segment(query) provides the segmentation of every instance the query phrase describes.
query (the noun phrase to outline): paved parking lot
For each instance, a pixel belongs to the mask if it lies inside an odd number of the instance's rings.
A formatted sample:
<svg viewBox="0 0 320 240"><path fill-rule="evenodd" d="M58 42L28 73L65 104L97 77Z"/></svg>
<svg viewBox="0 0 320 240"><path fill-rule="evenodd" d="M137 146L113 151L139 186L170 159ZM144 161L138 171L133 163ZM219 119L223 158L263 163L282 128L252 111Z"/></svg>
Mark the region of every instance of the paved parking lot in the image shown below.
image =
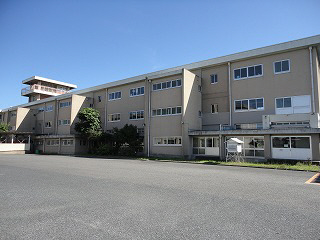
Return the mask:
<svg viewBox="0 0 320 240"><path fill-rule="evenodd" d="M172 163L149 161L82 158L63 156L19 155L0 155L0 239L320 239L320 186L304 183L315 173L278 170Z"/></svg>

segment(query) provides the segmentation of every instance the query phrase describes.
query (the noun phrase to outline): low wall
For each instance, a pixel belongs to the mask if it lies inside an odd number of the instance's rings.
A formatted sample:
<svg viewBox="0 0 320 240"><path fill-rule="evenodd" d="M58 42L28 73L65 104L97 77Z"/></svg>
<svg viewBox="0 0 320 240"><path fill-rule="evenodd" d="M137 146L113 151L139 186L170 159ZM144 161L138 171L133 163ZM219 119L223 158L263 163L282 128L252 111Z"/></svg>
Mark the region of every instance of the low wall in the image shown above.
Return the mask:
<svg viewBox="0 0 320 240"><path fill-rule="evenodd" d="M14 151L30 151L30 144L20 143L1 143L0 146L0 153L4 153L4 152L6 153Z"/></svg>

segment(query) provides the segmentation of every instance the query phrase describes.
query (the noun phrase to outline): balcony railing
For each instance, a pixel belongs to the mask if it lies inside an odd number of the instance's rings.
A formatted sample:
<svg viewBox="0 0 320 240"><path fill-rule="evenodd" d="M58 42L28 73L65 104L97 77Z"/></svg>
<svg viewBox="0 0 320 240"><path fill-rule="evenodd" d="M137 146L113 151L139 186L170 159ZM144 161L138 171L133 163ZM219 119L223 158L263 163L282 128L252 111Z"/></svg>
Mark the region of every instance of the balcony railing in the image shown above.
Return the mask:
<svg viewBox="0 0 320 240"><path fill-rule="evenodd" d="M37 90L43 91L48 93L57 94L64 94L70 92L65 90L49 87L45 86L36 84L32 85L29 85L31 86L22 89L21 92L22 95L30 91Z"/></svg>

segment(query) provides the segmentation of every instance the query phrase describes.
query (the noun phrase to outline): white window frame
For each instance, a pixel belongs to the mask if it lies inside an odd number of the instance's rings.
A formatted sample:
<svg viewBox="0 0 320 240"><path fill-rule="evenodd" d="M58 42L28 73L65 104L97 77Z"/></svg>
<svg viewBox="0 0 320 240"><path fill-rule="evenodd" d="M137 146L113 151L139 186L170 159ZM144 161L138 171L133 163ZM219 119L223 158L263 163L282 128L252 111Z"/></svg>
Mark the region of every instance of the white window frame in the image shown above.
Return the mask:
<svg viewBox="0 0 320 240"><path fill-rule="evenodd" d="M273 62L273 66L274 74L278 74L289 73L291 70L291 63L290 59L282 59L284 60L280 60ZM289 70L285 71L275 72L275 63L280 62L281 62L281 69L282 67L282 62L284 61L288 61L289 63Z"/></svg>
<svg viewBox="0 0 320 240"><path fill-rule="evenodd" d="M304 137L310 138L309 139L310 148L301 148L304 149L310 149L311 153L312 151L312 141L311 136L303 135L294 135L286 136L288 135L281 136L283 135L278 136L280 135L274 135L276 136L271 136L271 149L292 149L292 143L291 138L295 138ZM276 138L289 138L289 147L287 148L277 148L273 147L273 139ZM294 149L296 149L295 147Z"/></svg>
<svg viewBox="0 0 320 240"><path fill-rule="evenodd" d="M177 88L182 86L182 79L180 78L172 80L170 80L161 82L155 83L152 84L152 91L157 92L155 91L160 91L169 89L173 88ZM172 82L177 81L180 80L181 82L181 83L178 87L177 85L174 87L172 87ZM162 88L162 84L164 83L168 83L166 82L171 82L170 86L171 85L168 89L168 86L167 88ZM156 84L161 84L161 88L159 89L154 90L153 87L154 85L158 85Z"/></svg>
<svg viewBox="0 0 320 240"><path fill-rule="evenodd" d="M262 77L264 74L264 69L263 64L254 64L256 65L247 66L233 69L233 79L236 80L240 80L253 78ZM261 66L262 74L260 75L248 76L248 68L251 67L255 67L257 66ZM241 69L244 69L242 68L246 68L247 76L248 77L244 77L240 78L242 77L236 79L235 76L235 71L240 69L240 75L241 73Z"/></svg>
<svg viewBox="0 0 320 240"><path fill-rule="evenodd" d="M73 146L74 144L74 139L61 139L61 146Z"/></svg>
<svg viewBox="0 0 320 240"><path fill-rule="evenodd" d="M212 104L211 105L211 114L218 114L219 112L218 108L218 104L216 103ZM212 111L214 106L215 106L215 110L217 111L214 112Z"/></svg>
<svg viewBox="0 0 320 240"><path fill-rule="evenodd" d="M157 137L153 137L153 146L161 146L159 147L163 146L170 147L168 146L173 147L178 147L182 146L182 136L161 136ZM180 140L181 144L168 144L168 139L170 138L180 138ZM159 138L162 138L163 140L166 139L167 144L156 144L156 141L155 140Z"/></svg>
<svg viewBox="0 0 320 240"><path fill-rule="evenodd" d="M122 98L122 92L121 91L114 91L116 92L112 92L108 93L108 101L112 101L119 100ZM120 98L116 98L116 93L119 93L120 92ZM114 98L110 99L110 93L111 95L114 94Z"/></svg>
<svg viewBox="0 0 320 240"><path fill-rule="evenodd" d="M265 102L263 97L259 98L255 98L245 99L240 99L234 100L234 112L249 112L260 111L264 111L265 109ZM263 101L263 108L259 109L254 109L250 110L250 100L254 100L255 99L262 99ZM236 110L236 101L244 101L247 100L248 102L248 110Z"/></svg>
<svg viewBox="0 0 320 240"><path fill-rule="evenodd" d="M48 146L59 146L60 144L60 143L59 139L48 139L45 141L45 145ZM48 140L50 143L50 144L48 144ZM52 142L55 144L51 144Z"/></svg>
<svg viewBox="0 0 320 240"><path fill-rule="evenodd" d="M280 109L289 108L293 108L293 104L292 97L294 96L286 96L284 97L276 97L274 101L275 101L275 109ZM285 107L283 106L282 108L278 108L277 105L277 99L283 99L283 102L285 98L290 98L291 100L291 106L289 107Z"/></svg>
<svg viewBox="0 0 320 240"><path fill-rule="evenodd" d="M145 94L145 86L140 86L142 87L131 88L129 91L129 95L130 97L134 97L143 96ZM143 88L144 89L143 92L143 94L139 93L141 94L138 94L138 89L142 89ZM136 94L135 95L131 95L131 90L135 90ZM140 91L141 93L141 90Z"/></svg>
<svg viewBox="0 0 320 240"><path fill-rule="evenodd" d="M47 105L45 108L45 112L52 112L53 110L53 105Z"/></svg>
<svg viewBox="0 0 320 240"><path fill-rule="evenodd" d="M108 120L107 118L108 122L110 122L117 122L121 121L121 113L112 113L112 114L108 114ZM111 121L109 120L109 116L111 116L111 119L112 119L112 116L115 115L119 115L119 120L112 120Z"/></svg>
<svg viewBox="0 0 320 240"><path fill-rule="evenodd" d="M129 112L129 120L143 120L144 118L144 110L137 110L137 111L133 111ZM136 114L136 118L135 119L131 118L133 119L130 118L131 113L135 113ZM143 115L143 118L139 117L141 118L138 118L138 112L141 114L142 111Z"/></svg>
<svg viewBox="0 0 320 240"><path fill-rule="evenodd" d="M210 83L213 84L217 84L218 82L218 74L214 73L215 74L211 74L210 77ZM216 76L214 78L214 82L212 82L212 76Z"/></svg>
<svg viewBox="0 0 320 240"><path fill-rule="evenodd" d="M170 116L181 115L182 113L182 106L174 106L176 107L172 107L162 108L152 109L151 112L152 117L161 117ZM166 109L167 112L167 109L171 109L170 111L171 113L169 114L164 114L163 116L162 111L164 109ZM157 115L153 115L153 112L155 109L156 113L159 109L161 113L160 115L155 114ZM176 113L174 114L172 114L172 110L174 108L176 109ZM181 108L181 112L179 113L177 113L177 109L180 108Z"/></svg>
<svg viewBox="0 0 320 240"><path fill-rule="evenodd" d="M52 121L47 121L49 122L45 122L45 128L52 128ZM46 125L51 125L49 126Z"/></svg>
<svg viewBox="0 0 320 240"><path fill-rule="evenodd" d="M64 108L72 106L71 105L71 101L66 101L68 102L60 102L59 104L59 108Z"/></svg>
<svg viewBox="0 0 320 240"><path fill-rule="evenodd" d="M58 121L58 126L66 126L70 125L70 120L68 119L61 119L59 120ZM65 124L64 121L67 121Z"/></svg>

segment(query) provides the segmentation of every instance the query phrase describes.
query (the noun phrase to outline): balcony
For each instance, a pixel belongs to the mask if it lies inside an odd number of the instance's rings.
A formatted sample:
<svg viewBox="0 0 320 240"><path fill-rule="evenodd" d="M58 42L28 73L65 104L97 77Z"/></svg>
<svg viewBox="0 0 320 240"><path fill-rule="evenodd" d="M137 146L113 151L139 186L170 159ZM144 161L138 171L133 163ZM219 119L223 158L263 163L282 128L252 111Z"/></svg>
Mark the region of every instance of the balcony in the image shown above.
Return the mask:
<svg viewBox="0 0 320 240"><path fill-rule="evenodd" d="M45 86L36 84L34 84L22 89L21 91L21 95L24 96L29 95L27 94L34 93L45 94L51 96L56 96L62 94L64 94L70 92L65 90L49 87Z"/></svg>

